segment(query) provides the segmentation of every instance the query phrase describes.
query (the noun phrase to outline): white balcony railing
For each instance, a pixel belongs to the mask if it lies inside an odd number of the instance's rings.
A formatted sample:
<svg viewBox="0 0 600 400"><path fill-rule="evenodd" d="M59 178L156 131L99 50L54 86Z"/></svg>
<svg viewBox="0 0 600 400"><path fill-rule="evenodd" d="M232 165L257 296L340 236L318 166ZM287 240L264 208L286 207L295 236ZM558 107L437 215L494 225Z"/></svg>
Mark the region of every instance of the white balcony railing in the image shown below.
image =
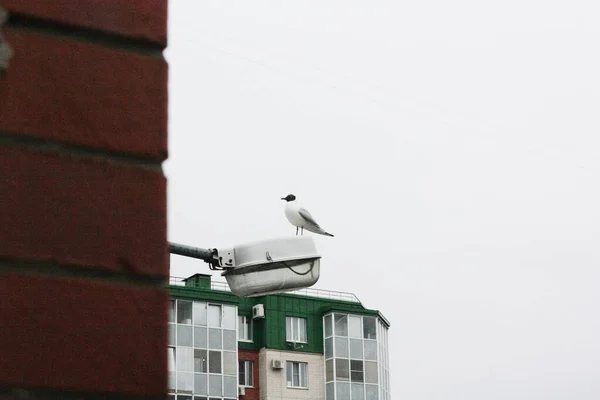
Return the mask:
<svg viewBox="0 0 600 400"><path fill-rule="evenodd" d="M352 293L312 288L307 288L288 292L290 294L334 300L350 302L361 303L357 296ZM210 281L210 290L223 291L231 291L227 283L222 281ZM184 278L176 277L169 277L169 284L177 286L186 286L186 282L184 282ZM199 287L202 287L202 284L198 284Z"/></svg>

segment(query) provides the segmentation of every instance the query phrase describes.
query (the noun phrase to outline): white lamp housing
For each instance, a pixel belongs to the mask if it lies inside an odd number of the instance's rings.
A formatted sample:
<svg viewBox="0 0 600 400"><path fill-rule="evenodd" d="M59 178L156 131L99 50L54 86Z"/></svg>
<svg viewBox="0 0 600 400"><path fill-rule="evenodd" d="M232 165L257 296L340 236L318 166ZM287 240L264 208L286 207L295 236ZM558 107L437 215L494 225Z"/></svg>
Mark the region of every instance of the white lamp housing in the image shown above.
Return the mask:
<svg viewBox="0 0 600 400"><path fill-rule="evenodd" d="M320 258L313 239L308 235L273 239L237 246L233 250L233 267L229 267L222 275L227 281L232 293L240 297L256 297L270 294L286 292L312 286L318 281L320 272ZM231 250L218 250L219 254L231 254Z"/></svg>

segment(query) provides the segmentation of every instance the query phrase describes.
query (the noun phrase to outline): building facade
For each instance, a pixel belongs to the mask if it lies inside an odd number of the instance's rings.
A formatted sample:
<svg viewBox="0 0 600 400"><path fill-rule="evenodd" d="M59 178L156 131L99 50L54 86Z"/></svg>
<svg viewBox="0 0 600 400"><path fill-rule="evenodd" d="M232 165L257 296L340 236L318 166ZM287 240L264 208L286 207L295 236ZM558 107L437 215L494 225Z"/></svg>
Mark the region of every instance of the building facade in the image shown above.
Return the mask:
<svg viewBox="0 0 600 400"><path fill-rule="evenodd" d="M229 292L226 283L211 282L210 275L197 274L184 280L172 279L169 286L170 299L169 322L169 400L387 400L391 399L389 387L388 332L390 324L379 311L365 308L353 294L311 289L253 298L239 298Z"/></svg>

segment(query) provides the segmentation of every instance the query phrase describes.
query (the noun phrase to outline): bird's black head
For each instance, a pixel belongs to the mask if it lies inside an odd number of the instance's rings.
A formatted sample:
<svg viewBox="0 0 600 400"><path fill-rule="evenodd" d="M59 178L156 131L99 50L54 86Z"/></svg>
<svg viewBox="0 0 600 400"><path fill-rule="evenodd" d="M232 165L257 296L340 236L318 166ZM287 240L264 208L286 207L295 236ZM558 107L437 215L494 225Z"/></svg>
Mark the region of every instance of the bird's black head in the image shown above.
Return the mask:
<svg viewBox="0 0 600 400"><path fill-rule="evenodd" d="M285 200L287 202L294 201L296 198L296 196L292 194L290 194L288 195L285 197L280 199L282 200Z"/></svg>

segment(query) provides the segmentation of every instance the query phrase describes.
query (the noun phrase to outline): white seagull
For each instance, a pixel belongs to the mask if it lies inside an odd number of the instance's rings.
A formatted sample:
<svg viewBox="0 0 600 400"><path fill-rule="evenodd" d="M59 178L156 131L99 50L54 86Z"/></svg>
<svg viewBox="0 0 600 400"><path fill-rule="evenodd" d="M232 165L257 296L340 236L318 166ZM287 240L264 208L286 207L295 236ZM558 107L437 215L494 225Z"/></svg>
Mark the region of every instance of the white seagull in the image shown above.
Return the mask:
<svg viewBox="0 0 600 400"><path fill-rule="evenodd" d="M304 229L319 234L333 237L334 235L329 233L322 229L309 212L305 209L300 207L296 201L296 195L290 194L280 200L286 200L285 215L289 222L296 227L296 235L298 235L298 230L300 227L302 235Z"/></svg>

